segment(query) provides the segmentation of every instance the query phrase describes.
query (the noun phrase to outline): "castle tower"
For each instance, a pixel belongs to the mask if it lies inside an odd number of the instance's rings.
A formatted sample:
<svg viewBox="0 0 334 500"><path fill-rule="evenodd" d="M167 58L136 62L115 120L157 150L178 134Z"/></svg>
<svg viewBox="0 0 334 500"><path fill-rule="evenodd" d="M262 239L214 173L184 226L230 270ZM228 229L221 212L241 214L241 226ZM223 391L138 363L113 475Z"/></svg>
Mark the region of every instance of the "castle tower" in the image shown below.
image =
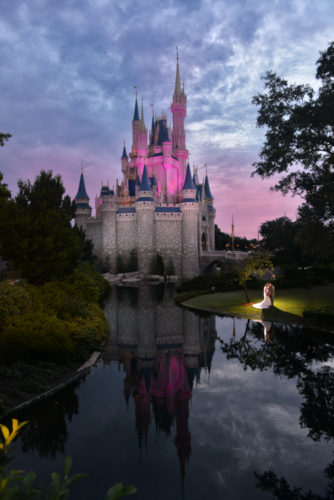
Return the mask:
<svg viewBox="0 0 334 500"><path fill-rule="evenodd" d="M196 194L196 189L193 182L190 169L189 162L187 166L185 181L182 192L181 210L183 214L182 229L182 278L189 279L200 273L199 272L199 259L198 236L198 204L195 198Z"/></svg>
<svg viewBox="0 0 334 500"><path fill-rule="evenodd" d="M185 177L186 169L186 163L188 156L188 152L186 149L184 122L186 115L187 98L183 88L181 88L179 61L178 51L177 54L177 58L176 73L175 86L171 108L173 116L173 149L175 156L179 159L180 163L179 178L181 183ZM182 184L180 184L178 189L182 189Z"/></svg>
<svg viewBox="0 0 334 500"><path fill-rule="evenodd" d="M101 212L102 220L102 257L106 264L108 265L111 272L116 272L117 245L116 230L116 218L117 204L115 195L109 189L104 191L101 190L102 198Z"/></svg>
<svg viewBox="0 0 334 500"><path fill-rule="evenodd" d="M83 173L83 169L81 169L81 173L80 178L78 191L74 199L76 207L75 214L75 222L77 226L82 228L86 230L88 220L91 216L92 209L89 205L89 198L86 191Z"/></svg>
<svg viewBox="0 0 334 500"><path fill-rule="evenodd" d="M147 147L148 135L147 130L145 124L144 118L143 101L141 103L141 115L139 131L138 156L146 158L147 156Z"/></svg>
<svg viewBox="0 0 334 500"><path fill-rule="evenodd" d="M138 149L140 149L140 131L141 123L139 117L138 105L137 96L137 91L136 93L136 98L135 103L134 114L132 122L132 147L130 157L133 158L137 157L138 153Z"/></svg>
<svg viewBox="0 0 334 500"><path fill-rule="evenodd" d="M138 266L140 272L147 273L149 272L150 267L154 253L155 244L154 223L154 219L155 205L153 197L153 192L148 177L146 164L144 167L142 180L136 196L136 200L137 224L138 222L137 231Z"/></svg>
<svg viewBox="0 0 334 500"><path fill-rule="evenodd" d="M215 221L216 211L213 205L213 201L214 199L211 193L209 184L208 175L206 174L204 186L205 194L205 198L207 206L208 212L209 232L209 236L208 249L214 252L215 248Z"/></svg>
<svg viewBox="0 0 334 500"><path fill-rule="evenodd" d="M129 165L127 152L126 151L125 142L124 140L123 152L121 158L121 167L124 178L125 180L128 176L128 167Z"/></svg>

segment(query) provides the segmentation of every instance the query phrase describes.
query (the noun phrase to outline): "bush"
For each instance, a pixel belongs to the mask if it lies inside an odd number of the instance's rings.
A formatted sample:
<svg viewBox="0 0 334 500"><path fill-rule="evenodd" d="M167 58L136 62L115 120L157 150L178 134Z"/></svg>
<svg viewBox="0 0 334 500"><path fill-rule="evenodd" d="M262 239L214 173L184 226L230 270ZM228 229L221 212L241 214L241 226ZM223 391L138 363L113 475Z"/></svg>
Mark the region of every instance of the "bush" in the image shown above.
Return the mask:
<svg viewBox="0 0 334 500"><path fill-rule="evenodd" d="M13 316L10 321L2 329L0 335L0 342L1 350L5 353L7 358L22 358L28 356L37 358L41 356L51 358L63 356L68 357L73 351L74 346L72 341L66 324L54 315L39 311L28 311L18 316Z"/></svg>
<svg viewBox="0 0 334 500"><path fill-rule="evenodd" d="M7 283L0 283L0 326L6 322L7 318L16 316L21 314L25 311L31 308L32 302L32 298L29 292L29 286L25 287L20 285L11 285Z"/></svg>

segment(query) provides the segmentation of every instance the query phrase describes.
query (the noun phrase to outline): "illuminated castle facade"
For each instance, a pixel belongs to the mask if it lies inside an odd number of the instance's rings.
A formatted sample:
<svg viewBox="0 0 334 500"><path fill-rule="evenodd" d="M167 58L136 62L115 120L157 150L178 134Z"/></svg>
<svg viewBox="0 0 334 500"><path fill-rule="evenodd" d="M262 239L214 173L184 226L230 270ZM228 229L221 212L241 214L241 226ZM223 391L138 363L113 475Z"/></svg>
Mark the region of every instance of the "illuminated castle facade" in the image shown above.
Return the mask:
<svg viewBox="0 0 334 500"><path fill-rule="evenodd" d="M132 146L129 156L124 145L121 161L123 180L113 189L102 185L100 196L95 200L96 216L92 217L83 175L81 174L78 192L75 198L76 208L76 224L84 229L88 238L92 240L95 252L107 265L111 273L116 271L120 260L126 264L135 255L139 271L148 275L158 254L162 257L167 272L187 279L199 273L200 256L203 252L215 249L214 233L215 211L207 174L203 182L199 181L196 168L192 176L189 164L184 125L186 115L187 99L184 89L181 85L179 63L177 58L175 86L171 108L173 119L173 128L169 125L165 113L160 117L153 117L149 135L144 120L143 103L140 116L136 97L132 127Z"/></svg>

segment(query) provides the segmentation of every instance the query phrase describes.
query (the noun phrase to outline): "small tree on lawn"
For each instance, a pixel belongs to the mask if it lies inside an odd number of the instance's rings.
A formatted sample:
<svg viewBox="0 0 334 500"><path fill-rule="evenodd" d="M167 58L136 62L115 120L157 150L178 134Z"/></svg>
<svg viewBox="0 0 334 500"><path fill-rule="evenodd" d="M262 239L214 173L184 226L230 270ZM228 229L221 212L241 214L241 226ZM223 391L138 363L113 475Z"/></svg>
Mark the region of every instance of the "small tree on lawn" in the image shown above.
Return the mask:
<svg viewBox="0 0 334 500"><path fill-rule="evenodd" d="M251 302L250 301L246 284L252 277L255 274L262 276L269 270L267 269L273 270L273 265L267 253L258 251L252 254L243 260L238 268L237 273L237 277L239 285L243 287L245 294L247 302Z"/></svg>

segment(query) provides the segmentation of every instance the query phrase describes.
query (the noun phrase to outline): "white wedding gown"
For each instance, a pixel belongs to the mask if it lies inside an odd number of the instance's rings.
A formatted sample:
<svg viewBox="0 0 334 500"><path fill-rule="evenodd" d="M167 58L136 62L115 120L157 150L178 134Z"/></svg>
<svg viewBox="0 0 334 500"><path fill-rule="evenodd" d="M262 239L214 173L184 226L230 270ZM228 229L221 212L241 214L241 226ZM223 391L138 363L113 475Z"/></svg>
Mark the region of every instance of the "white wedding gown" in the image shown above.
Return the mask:
<svg viewBox="0 0 334 500"><path fill-rule="evenodd" d="M265 309L271 307L271 302L270 298L266 293L265 286L264 289L264 299L262 302L258 303L252 305L252 307L259 309Z"/></svg>

